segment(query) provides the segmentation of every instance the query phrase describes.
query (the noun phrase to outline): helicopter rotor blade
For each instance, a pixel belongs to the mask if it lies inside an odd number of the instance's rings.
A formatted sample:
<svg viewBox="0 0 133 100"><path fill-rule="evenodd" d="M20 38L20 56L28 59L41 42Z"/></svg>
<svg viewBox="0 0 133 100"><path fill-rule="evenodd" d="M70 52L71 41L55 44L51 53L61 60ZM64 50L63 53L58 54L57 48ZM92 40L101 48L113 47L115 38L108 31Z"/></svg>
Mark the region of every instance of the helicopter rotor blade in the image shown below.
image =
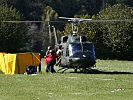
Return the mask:
<svg viewBox="0 0 133 100"><path fill-rule="evenodd" d="M68 21L69 22L132 22L133 20L131 19L132 20L128 19L122 20L121 19L107 20L109 19L105 20L95 20L91 19L77 18L73 18L63 17L59 17L59 19L64 19ZM30 20L22 21L15 21L11 20L13 21L7 20L1 21L4 23L49 23L47 22L54 23L67 23L65 21L61 21L57 20L53 21L28 21Z"/></svg>
<svg viewBox="0 0 133 100"><path fill-rule="evenodd" d="M32 23L30 22L39 23L43 21L3 21L1 22L8 23Z"/></svg>
<svg viewBox="0 0 133 100"><path fill-rule="evenodd" d="M84 22L132 22L133 20L129 20L127 19L125 20L95 20L83 21Z"/></svg>
<svg viewBox="0 0 133 100"><path fill-rule="evenodd" d="M89 19L79 18L73 18L63 17L59 17L59 19L64 19L72 22L76 21L80 22L85 21L89 21L93 19Z"/></svg>
<svg viewBox="0 0 133 100"><path fill-rule="evenodd" d="M91 19L77 18L73 18L63 17L59 17L60 19L64 19L69 21L72 22L84 22L82 23L87 22L132 22L133 20L131 19L124 19L126 20L117 19L109 20L111 19L107 20L109 19L105 20L95 20Z"/></svg>
<svg viewBox="0 0 133 100"><path fill-rule="evenodd" d="M47 22L52 23L64 23L66 22L60 21L56 20L58 21L5 21L7 20L1 22L6 23L49 23Z"/></svg>

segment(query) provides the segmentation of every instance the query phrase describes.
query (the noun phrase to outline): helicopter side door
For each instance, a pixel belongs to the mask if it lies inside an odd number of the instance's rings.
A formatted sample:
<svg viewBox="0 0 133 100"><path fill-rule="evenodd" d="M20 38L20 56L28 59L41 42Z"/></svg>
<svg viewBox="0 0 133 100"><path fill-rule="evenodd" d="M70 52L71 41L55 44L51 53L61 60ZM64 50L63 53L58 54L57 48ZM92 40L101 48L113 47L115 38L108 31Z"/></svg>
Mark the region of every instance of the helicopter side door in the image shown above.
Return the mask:
<svg viewBox="0 0 133 100"><path fill-rule="evenodd" d="M64 66L68 66L69 64L69 45L67 43L62 47L64 48L63 55L61 57L61 66L63 67Z"/></svg>
<svg viewBox="0 0 133 100"><path fill-rule="evenodd" d="M63 55L61 57L61 66L67 67L65 66L70 67L71 66L72 67L73 66L71 62L70 63L70 59L74 57L75 59L74 54L79 52L81 55L82 52L80 43L66 43L64 47ZM79 54L76 55L79 57ZM76 45L71 45L74 44Z"/></svg>

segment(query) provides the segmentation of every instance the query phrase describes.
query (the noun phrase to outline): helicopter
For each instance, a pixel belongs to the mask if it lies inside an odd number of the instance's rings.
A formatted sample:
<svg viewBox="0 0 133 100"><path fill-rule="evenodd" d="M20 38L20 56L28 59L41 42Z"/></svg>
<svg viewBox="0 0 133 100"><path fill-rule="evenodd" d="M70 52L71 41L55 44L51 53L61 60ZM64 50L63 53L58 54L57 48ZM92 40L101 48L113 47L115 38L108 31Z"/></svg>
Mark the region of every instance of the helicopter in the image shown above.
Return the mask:
<svg viewBox="0 0 133 100"><path fill-rule="evenodd" d="M78 29L77 25L81 22L87 21L91 21L93 19L88 19L74 18L60 17L58 18L67 20L72 23L72 33L66 36L62 36L61 39L61 40L60 44L57 45L61 45L63 49L63 52L60 58L60 62L59 67L61 68L57 71L64 69L66 69L63 72L67 70L68 69L74 69L74 70L76 73L78 69L88 69L92 67L96 66L96 60L94 46L92 42L87 41L87 37L79 35L78 34Z"/></svg>
<svg viewBox="0 0 133 100"><path fill-rule="evenodd" d="M59 19L68 20L66 21L71 22L72 26L72 33L70 33L70 34L66 36L62 36L61 39L61 40L60 44L57 45L61 45L63 49L63 53L60 58L60 62L59 66L61 68L57 71L59 71L63 69L65 70L63 72L67 70L68 69L74 69L74 70L76 73L79 68L79 70L81 69L88 70L93 67L96 67L96 60L94 44L92 42L88 41L87 42L87 38L86 36L82 36L78 34L78 27L77 25L81 23L88 22L131 22L131 20L94 20L90 19L76 18L60 17L59 18Z"/></svg>

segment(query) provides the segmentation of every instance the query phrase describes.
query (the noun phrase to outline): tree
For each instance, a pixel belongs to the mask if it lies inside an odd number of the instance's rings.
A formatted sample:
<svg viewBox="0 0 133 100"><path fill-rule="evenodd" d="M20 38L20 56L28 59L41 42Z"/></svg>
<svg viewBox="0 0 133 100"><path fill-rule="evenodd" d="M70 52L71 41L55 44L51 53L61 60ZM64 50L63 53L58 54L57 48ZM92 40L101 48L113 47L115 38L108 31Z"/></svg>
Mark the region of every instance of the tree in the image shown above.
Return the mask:
<svg viewBox="0 0 133 100"><path fill-rule="evenodd" d="M46 8L45 6L44 12L42 18L42 20L47 21L53 20L57 19L58 15L58 14L55 10L54 11L52 7L48 6Z"/></svg>
<svg viewBox="0 0 133 100"><path fill-rule="evenodd" d="M80 7L79 0L45 0L44 3L53 8L59 15L60 16L72 17L79 11Z"/></svg>
<svg viewBox="0 0 133 100"><path fill-rule="evenodd" d="M26 37L27 29L27 28L25 24L23 23L6 23L2 21L22 20L22 18L19 12L15 11L17 10L12 7L8 7L6 4L5 6L1 5L0 8L0 51L7 52L20 52L20 50L24 50L27 40L27 35Z"/></svg>
<svg viewBox="0 0 133 100"><path fill-rule="evenodd" d="M58 14L52 7L48 6L46 6L43 13L42 17L42 21L43 19L44 23L42 23L43 32L42 30L43 33L42 34L42 46L44 51L46 51L49 44L50 45L55 45L53 43L55 42L51 40L54 40L52 38L52 34L51 29L52 31L52 26L56 25L55 24L50 22L51 21L53 21L57 19L58 18Z"/></svg>
<svg viewBox="0 0 133 100"><path fill-rule="evenodd" d="M24 19L27 20L41 20L42 10L43 9L42 0L1 0L0 3L3 4L7 4L10 8L11 6L15 8L22 14L23 14Z"/></svg>
<svg viewBox="0 0 133 100"><path fill-rule="evenodd" d="M108 30L104 32L103 31L103 36L102 36L104 40L104 42L107 46L107 47L111 48L112 51L118 51L116 52L124 51L122 52L130 51L132 46L131 44L133 36L133 29L132 27L133 23L131 22L113 22L109 23L109 22L107 23L101 23L102 27L104 27ZM125 5L121 4L117 4L113 6L110 6L107 8L101 11L100 12L97 18L100 19L112 19L125 20L129 19L127 20L132 20L133 18L133 8L130 8Z"/></svg>

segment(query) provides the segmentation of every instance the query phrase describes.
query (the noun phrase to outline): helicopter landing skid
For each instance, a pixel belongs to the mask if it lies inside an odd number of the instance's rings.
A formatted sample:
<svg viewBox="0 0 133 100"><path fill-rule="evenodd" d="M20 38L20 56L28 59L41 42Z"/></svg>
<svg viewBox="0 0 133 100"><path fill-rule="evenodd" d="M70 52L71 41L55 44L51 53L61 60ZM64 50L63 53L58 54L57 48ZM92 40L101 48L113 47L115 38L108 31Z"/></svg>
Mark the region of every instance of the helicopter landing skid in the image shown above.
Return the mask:
<svg viewBox="0 0 133 100"><path fill-rule="evenodd" d="M63 68L65 67L61 68L58 70L56 71L59 72L60 70L64 70L61 72L63 73L70 68ZM74 72L76 73L79 68L74 68Z"/></svg>
<svg viewBox="0 0 133 100"><path fill-rule="evenodd" d="M69 69L67 68L60 68L60 69L56 71L59 72L60 70L64 70L61 72L63 73L67 70Z"/></svg>

